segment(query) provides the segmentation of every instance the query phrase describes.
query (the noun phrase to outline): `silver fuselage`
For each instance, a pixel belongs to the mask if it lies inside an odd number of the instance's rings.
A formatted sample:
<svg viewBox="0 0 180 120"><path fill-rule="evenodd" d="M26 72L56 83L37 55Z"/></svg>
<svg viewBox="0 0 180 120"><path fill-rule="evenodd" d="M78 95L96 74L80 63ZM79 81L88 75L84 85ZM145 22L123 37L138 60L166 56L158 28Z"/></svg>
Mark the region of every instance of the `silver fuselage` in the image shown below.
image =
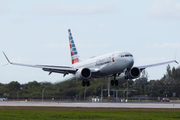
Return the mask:
<svg viewBox="0 0 180 120"><path fill-rule="evenodd" d="M134 63L134 59L132 55L133 54L127 53L129 52L118 51L116 52L111 53L96 57L86 60L73 64L73 68L81 69L82 68L89 68L95 70L99 70L99 74L96 74L96 77L99 77L108 76L112 74L115 74L123 72L125 69L130 68L132 67Z"/></svg>

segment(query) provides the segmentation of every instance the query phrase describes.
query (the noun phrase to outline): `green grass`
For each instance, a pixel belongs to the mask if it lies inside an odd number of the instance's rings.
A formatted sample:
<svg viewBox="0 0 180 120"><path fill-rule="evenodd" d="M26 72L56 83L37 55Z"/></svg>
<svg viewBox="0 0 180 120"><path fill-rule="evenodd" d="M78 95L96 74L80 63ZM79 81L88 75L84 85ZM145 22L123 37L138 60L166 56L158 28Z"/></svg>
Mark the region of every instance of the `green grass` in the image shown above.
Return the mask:
<svg viewBox="0 0 180 120"><path fill-rule="evenodd" d="M65 108L57 107L0 107L0 120L31 120L29 119L37 120L54 120L58 119L63 120L176 120L180 119L180 109L137 109L117 108L119 109L111 108L69 108L63 107Z"/></svg>

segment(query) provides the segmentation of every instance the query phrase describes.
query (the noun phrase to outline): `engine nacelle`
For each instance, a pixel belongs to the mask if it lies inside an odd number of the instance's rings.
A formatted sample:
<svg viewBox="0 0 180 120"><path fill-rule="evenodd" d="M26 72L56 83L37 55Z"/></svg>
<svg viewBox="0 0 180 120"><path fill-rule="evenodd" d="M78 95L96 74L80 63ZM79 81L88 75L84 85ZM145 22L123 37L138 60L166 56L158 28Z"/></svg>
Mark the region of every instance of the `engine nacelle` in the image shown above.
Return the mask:
<svg viewBox="0 0 180 120"><path fill-rule="evenodd" d="M85 80L91 78L92 73L90 69L88 68L82 68L80 69L76 72L75 77L79 80Z"/></svg>
<svg viewBox="0 0 180 120"><path fill-rule="evenodd" d="M141 73L141 70L139 68L135 67L134 67L130 69L131 70L127 72L125 76L125 79L135 79L139 77Z"/></svg>

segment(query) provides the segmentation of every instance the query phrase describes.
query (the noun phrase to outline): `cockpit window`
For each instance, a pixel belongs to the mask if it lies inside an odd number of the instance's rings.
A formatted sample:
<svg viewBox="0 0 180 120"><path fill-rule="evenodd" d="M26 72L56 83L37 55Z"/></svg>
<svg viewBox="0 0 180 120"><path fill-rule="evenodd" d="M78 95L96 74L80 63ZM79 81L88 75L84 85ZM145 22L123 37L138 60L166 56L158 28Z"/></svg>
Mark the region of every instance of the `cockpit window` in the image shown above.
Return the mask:
<svg viewBox="0 0 180 120"><path fill-rule="evenodd" d="M124 54L126 55L121 55L121 57L133 57L133 55L131 54Z"/></svg>
<svg viewBox="0 0 180 120"><path fill-rule="evenodd" d="M125 57L133 57L133 56L129 54L130 55L125 55Z"/></svg>

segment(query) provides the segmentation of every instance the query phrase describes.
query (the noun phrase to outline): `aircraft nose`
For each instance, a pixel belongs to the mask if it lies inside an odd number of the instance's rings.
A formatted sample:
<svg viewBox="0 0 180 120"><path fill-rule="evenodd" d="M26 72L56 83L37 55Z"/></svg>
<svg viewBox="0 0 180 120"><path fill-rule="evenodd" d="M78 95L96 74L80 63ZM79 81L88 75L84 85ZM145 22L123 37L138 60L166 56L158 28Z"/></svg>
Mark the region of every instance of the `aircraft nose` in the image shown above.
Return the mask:
<svg viewBox="0 0 180 120"><path fill-rule="evenodd" d="M134 58L132 57L130 57L126 59L126 61L128 65L129 69L130 68L133 66L134 62Z"/></svg>

